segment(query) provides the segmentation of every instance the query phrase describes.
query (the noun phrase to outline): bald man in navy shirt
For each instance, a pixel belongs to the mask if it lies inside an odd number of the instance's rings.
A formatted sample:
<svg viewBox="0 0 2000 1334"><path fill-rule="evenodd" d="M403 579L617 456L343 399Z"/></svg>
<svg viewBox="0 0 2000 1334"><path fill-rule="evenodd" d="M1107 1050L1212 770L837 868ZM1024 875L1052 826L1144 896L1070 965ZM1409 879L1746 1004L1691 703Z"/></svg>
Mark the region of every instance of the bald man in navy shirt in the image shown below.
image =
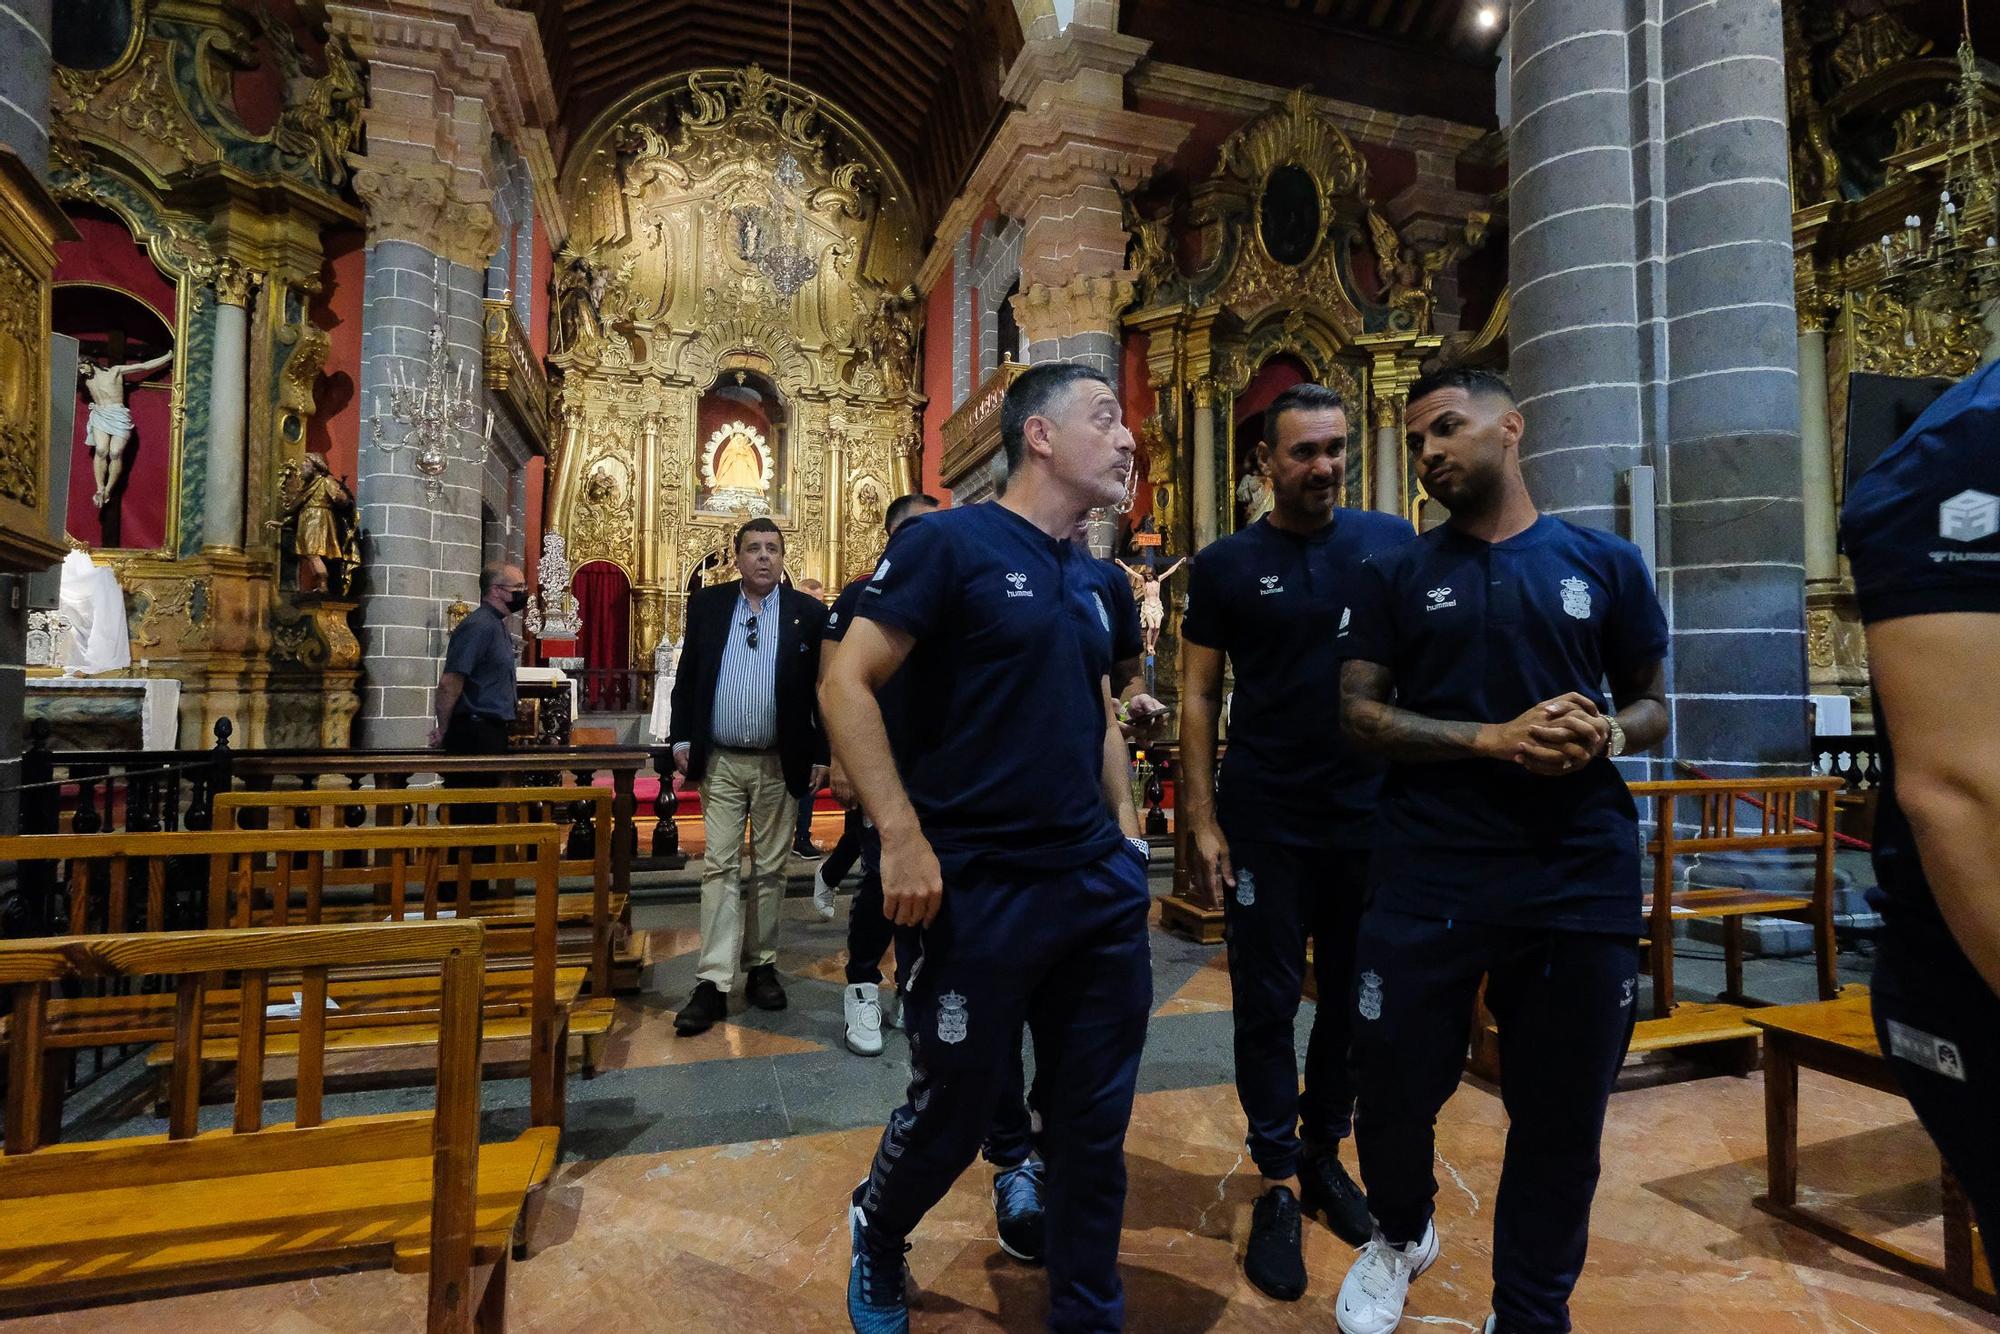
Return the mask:
<svg viewBox="0 0 2000 1334"><path fill-rule="evenodd" d="M1359 1069L1356 1141L1376 1233L1345 1278L1334 1312L1342 1334L1387 1334L1400 1321L1409 1283L1436 1259L1434 1119L1459 1085L1479 982L1498 1025L1508 1135L1493 1220L1493 1312L1487 1334L1569 1330L1568 1299L1583 1266L1605 1109L1633 1029L1641 900L1637 809L1611 758L1649 748L1664 736L1667 626L1642 557L1629 541L1537 512L1519 470L1524 421L1505 382L1487 370L1455 367L1412 385L1404 422L1425 490L1451 513L1448 523L1366 563L1341 631L1343 724L1351 739L1389 760L1370 875L1372 895L1356 947L1354 1048Z"/></svg>

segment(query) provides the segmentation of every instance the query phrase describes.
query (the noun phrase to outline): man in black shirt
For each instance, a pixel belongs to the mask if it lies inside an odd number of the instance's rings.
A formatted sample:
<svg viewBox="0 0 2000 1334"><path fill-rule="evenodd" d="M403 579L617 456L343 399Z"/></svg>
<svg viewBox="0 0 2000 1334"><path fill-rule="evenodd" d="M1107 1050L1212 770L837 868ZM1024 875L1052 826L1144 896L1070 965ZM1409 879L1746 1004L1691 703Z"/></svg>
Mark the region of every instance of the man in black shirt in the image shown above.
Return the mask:
<svg viewBox="0 0 2000 1334"><path fill-rule="evenodd" d="M1498 1024L1504 1101L1510 1122L1494 1218L1492 1334L1569 1330L1568 1299L1584 1263L1605 1108L1633 1028L1641 897L1637 810L1610 757L1646 749L1665 736L1666 623L1639 551L1621 538L1538 513L1519 471L1523 419L1504 380L1484 370L1454 367L1416 382L1406 405L1406 437L1428 494L1450 511L1450 522L1368 562L1341 630L1343 723L1350 737L1389 760L1370 879L1372 896L1356 950L1357 1150L1377 1231L1345 1278L1334 1312L1342 1334L1385 1334L1399 1322L1410 1281L1436 1260L1434 1118L1460 1082L1479 981Z"/></svg>
<svg viewBox="0 0 2000 1334"><path fill-rule="evenodd" d="M1373 1233L1365 1199L1339 1162L1338 1145L1350 1130L1353 1106L1349 1059L1351 964L1365 893L1368 851L1383 765L1340 738L1337 632L1362 561L1413 539L1409 523L1392 515L1336 507L1346 459L1349 419L1337 392L1307 383L1287 390L1268 407L1255 457L1273 487L1273 508L1265 517L1202 550L1195 560L1182 630L1184 669L1182 801L1196 857L1189 870L1197 891L1226 911L1236 1084L1249 1125L1248 1147L1264 1179L1244 1260L1245 1274L1263 1293L1296 1301L1307 1287L1300 1229L1301 1209L1319 1213L1348 1245L1361 1246ZM1319 993L1301 1098L1294 1031L1309 936ZM1225 656L1235 675L1229 744L1218 793L1214 779Z"/></svg>
<svg viewBox="0 0 2000 1334"><path fill-rule="evenodd" d="M429 744L454 754L497 754L506 752L508 726L517 717L516 648L503 619L526 608L527 585L520 568L497 562L485 566L480 573L480 602L453 630L435 697L435 725L429 735Z"/></svg>
<svg viewBox="0 0 2000 1334"><path fill-rule="evenodd" d="M1973 1205L1989 1257L2000 1268L2000 917L2000 765L2000 685L1992 668L2000 659L2000 364L1995 362L1948 391L1853 485L1841 525L1867 637L1877 722L1890 758L1889 779L1875 828L1876 901L1884 917L1871 994L1878 1041L1903 1089Z"/></svg>

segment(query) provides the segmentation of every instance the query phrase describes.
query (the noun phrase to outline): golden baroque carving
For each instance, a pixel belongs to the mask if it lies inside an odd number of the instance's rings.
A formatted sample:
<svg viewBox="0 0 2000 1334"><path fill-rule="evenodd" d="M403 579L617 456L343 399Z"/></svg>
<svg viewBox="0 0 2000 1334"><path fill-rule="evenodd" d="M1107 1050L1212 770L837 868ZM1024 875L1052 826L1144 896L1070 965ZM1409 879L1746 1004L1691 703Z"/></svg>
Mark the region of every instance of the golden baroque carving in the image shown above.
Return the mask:
<svg viewBox="0 0 2000 1334"><path fill-rule="evenodd" d="M41 386L48 374L36 352L44 332L38 327L43 301L39 283L12 255L0 250L0 494L34 510L40 503L43 419Z"/></svg>
<svg viewBox="0 0 2000 1334"><path fill-rule="evenodd" d="M1985 329L1976 311L1960 306L1943 309L1923 304L1911 309L1880 289L1850 293L1849 301L1854 323L1854 369L1902 376L1962 378L1978 364L1985 341Z"/></svg>
<svg viewBox="0 0 2000 1334"><path fill-rule="evenodd" d="M128 599L140 605L128 626L133 649L161 647L161 631L171 633L180 651L200 651L209 648L211 627L206 618L196 620L197 605L207 606L212 582L205 576L185 578L135 581L128 585Z"/></svg>
<svg viewBox="0 0 2000 1334"><path fill-rule="evenodd" d="M1812 666L1830 670L1836 662L1834 614L1829 608L1808 609L1806 620L1808 661Z"/></svg>
<svg viewBox="0 0 2000 1334"><path fill-rule="evenodd" d="M305 159L323 181L336 186L344 183L349 173L347 156L358 140L365 92L360 67L344 37L335 32L322 48L327 72L316 77L308 72L290 26L274 18L265 6L258 6L258 23L270 41L286 80L288 103L272 133L272 141L282 152Z"/></svg>
<svg viewBox="0 0 2000 1334"><path fill-rule="evenodd" d="M66 106L58 98L55 113L59 117L86 117L110 128L115 136L121 129L180 156L182 163L155 164L173 170L196 157L196 147L188 132L189 119L172 87L163 45L148 46L131 70L107 81L101 73L82 72L59 66L54 70L56 87L68 98Z"/></svg>
<svg viewBox="0 0 2000 1334"><path fill-rule="evenodd" d="M225 257L219 261L215 269L214 282L218 301L224 306L248 307L253 289L262 283L264 276L232 257Z"/></svg>

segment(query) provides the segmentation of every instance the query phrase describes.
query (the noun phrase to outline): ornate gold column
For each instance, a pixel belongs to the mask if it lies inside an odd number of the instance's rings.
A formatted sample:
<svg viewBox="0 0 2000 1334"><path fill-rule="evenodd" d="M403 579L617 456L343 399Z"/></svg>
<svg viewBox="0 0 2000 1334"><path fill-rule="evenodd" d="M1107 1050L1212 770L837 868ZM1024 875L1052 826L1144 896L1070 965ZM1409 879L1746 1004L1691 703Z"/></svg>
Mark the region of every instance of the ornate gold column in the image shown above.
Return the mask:
<svg viewBox="0 0 2000 1334"><path fill-rule="evenodd" d="M1194 379L1191 388L1193 411L1193 438L1191 496L1194 549L1198 551L1217 539L1220 513L1216 488L1216 469L1215 408L1217 387L1214 378L1205 375Z"/></svg>

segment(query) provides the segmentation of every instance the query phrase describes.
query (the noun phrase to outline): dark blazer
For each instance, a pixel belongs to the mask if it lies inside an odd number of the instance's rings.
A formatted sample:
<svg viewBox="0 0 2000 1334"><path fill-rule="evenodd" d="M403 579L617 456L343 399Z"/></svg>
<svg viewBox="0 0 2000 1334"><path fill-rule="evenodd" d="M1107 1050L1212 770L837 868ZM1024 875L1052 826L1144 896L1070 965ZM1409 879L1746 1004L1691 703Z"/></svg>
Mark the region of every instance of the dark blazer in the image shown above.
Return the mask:
<svg viewBox="0 0 2000 1334"><path fill-rule="evenodd" d="M817 715L816 688L821 641L829 611L823 602L783 585L775 593L779 600L776 698L778 747L786 786L795 796L805 793L813 765L828 763L829 748ZM685 620L686 630L671 700L670 744L689 743L688 778L692 783L702 780L711 746L710 729L723 650L734 623L733 613L742 587L739 580L701 590L688 600Z"/></svg>

